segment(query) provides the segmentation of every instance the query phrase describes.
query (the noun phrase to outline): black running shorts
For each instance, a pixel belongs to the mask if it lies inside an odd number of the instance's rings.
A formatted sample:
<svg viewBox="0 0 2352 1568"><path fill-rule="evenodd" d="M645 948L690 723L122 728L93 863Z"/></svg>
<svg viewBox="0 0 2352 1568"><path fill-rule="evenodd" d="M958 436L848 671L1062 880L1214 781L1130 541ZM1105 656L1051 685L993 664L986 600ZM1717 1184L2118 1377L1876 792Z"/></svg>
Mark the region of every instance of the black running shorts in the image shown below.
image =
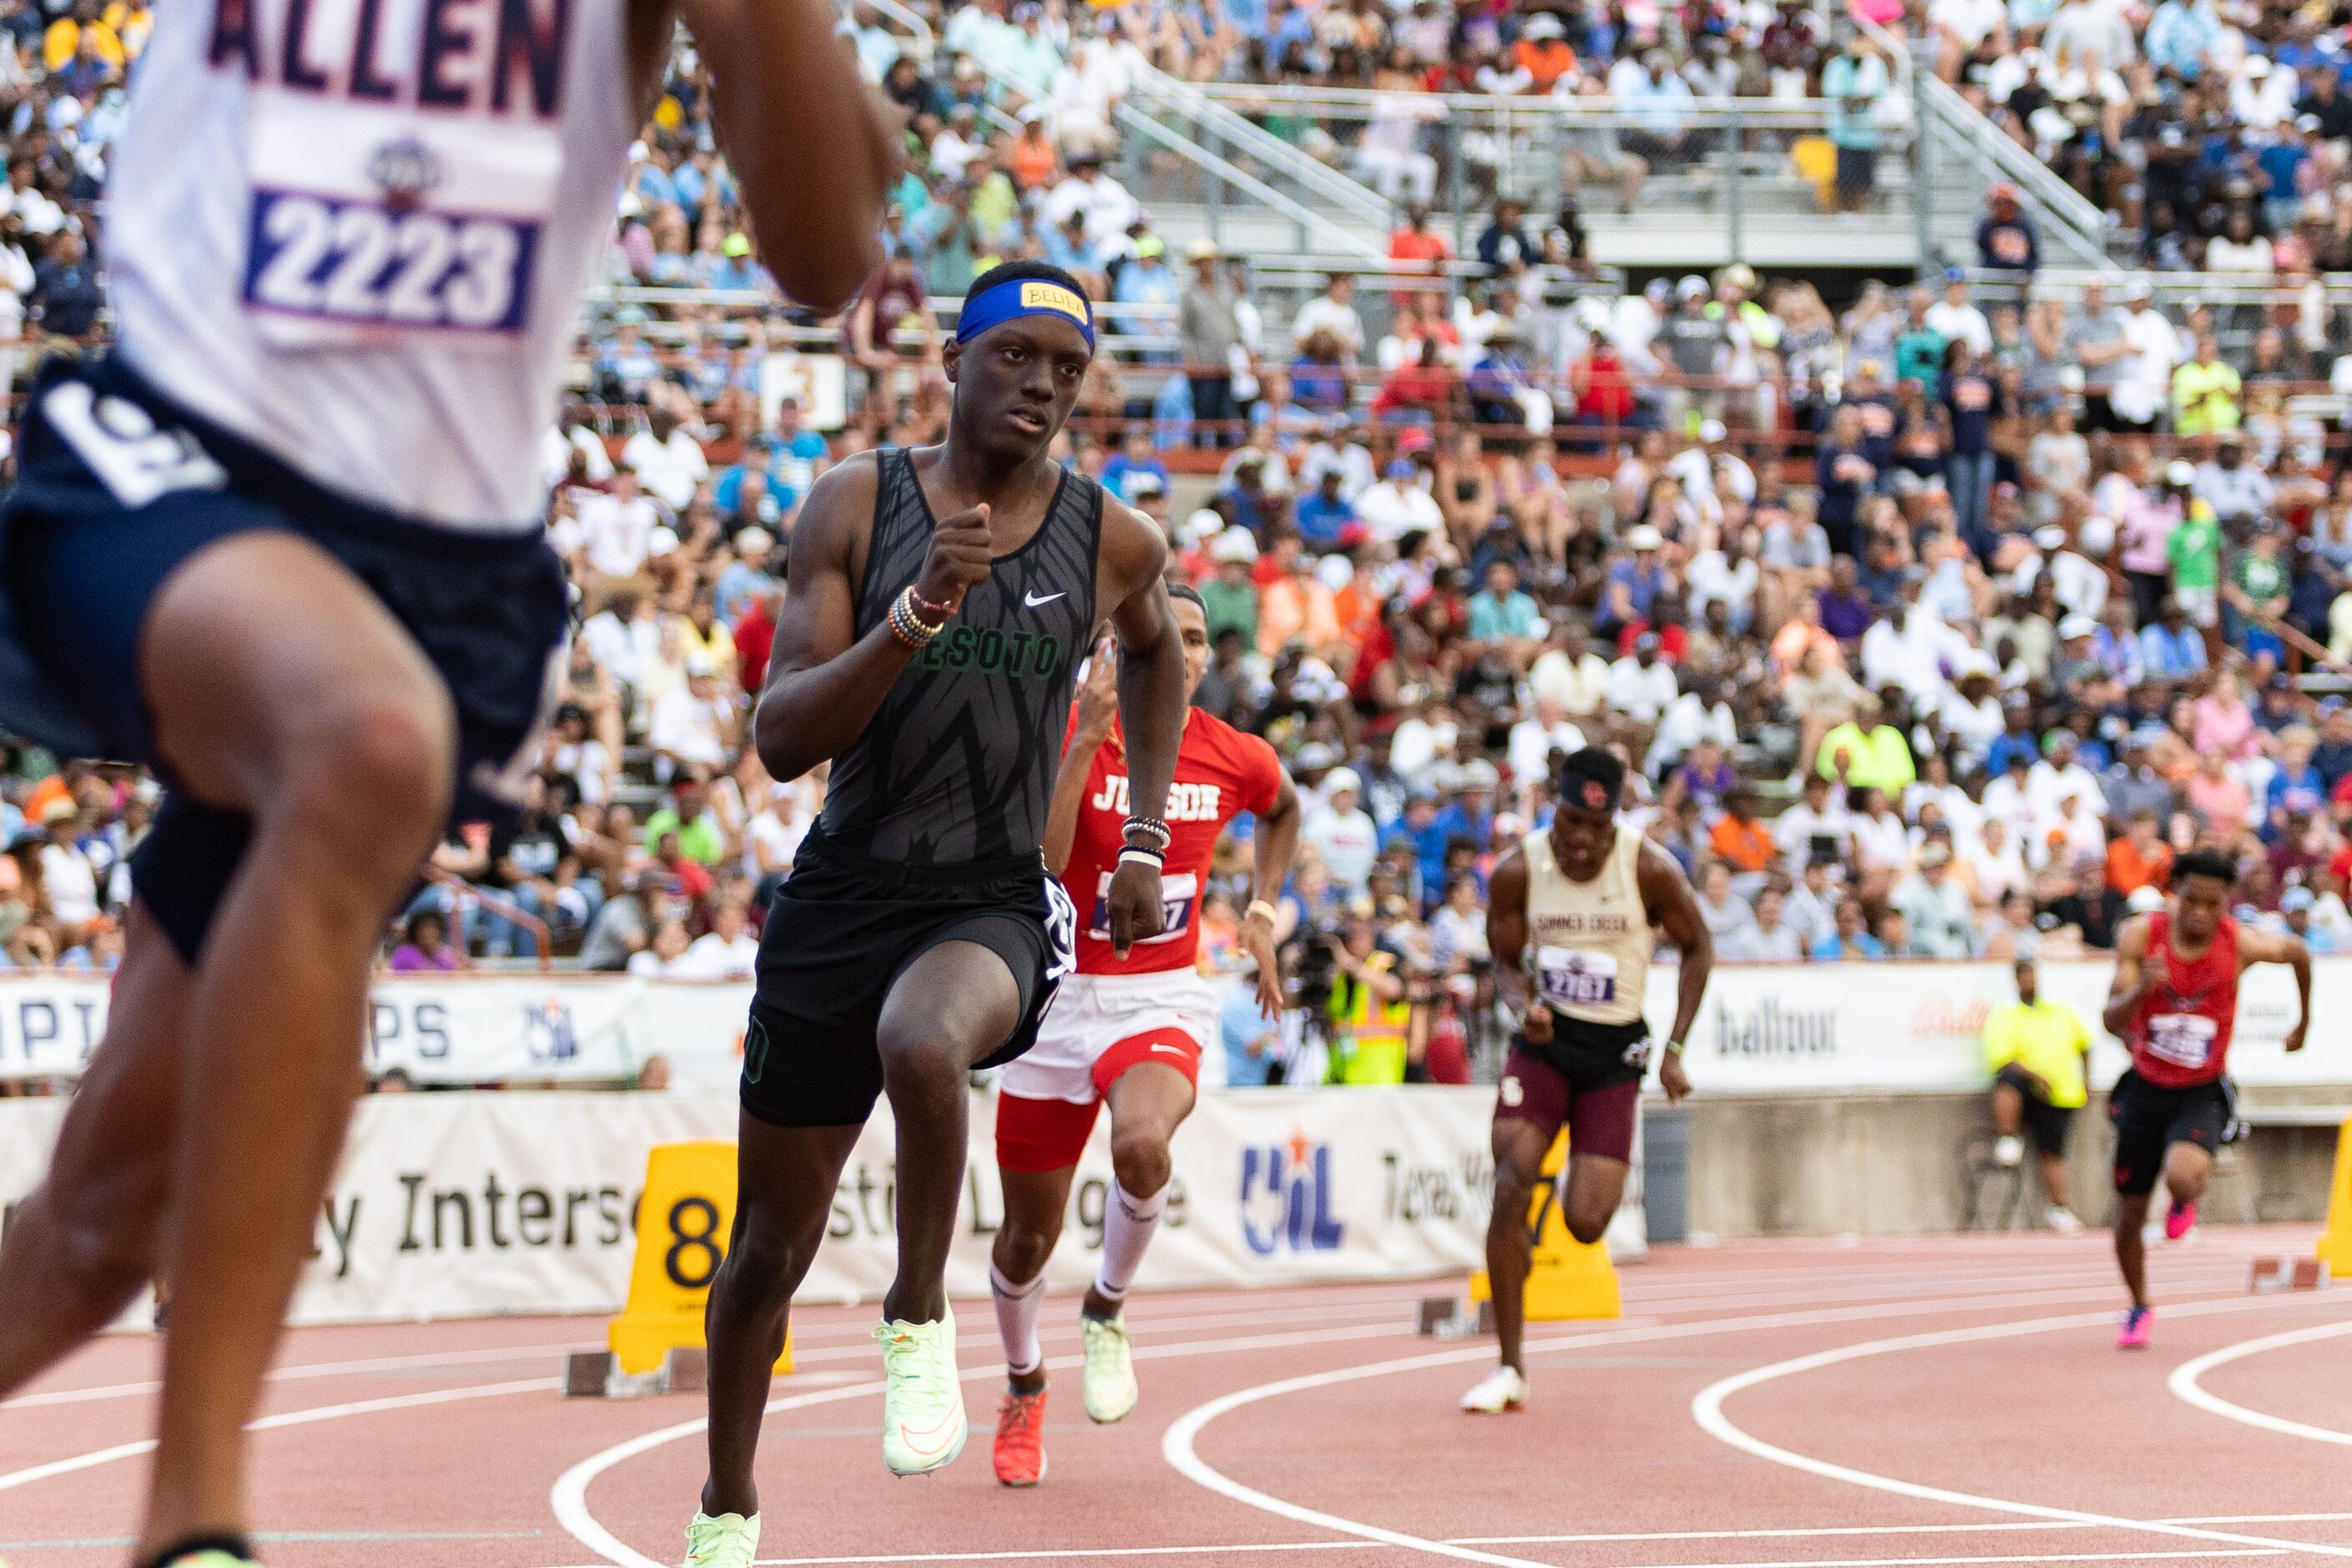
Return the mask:
<svg viewBox="0 0 2352 1568"><path fill-rule="evenodd" d="M2233 1113L2231 1095L2223 1081L2216 1081L2182 1088L2159 1088L2127 1069L2110 1094L2109 1113L2117 1133L2113 1172L2115 1190L2124 1196L2147 1196L2161 1173L2167 1150L2174 1143L2189 1142L2212 1155L2224 1142Z"/></svg>
<svg viewBox="0 0 2352 1568"><path fill-rule="evenodd" d="M1075 913L1060 885L1037 860L980 868L981 875L942 875L869 861L833 847L813 830L771 904L761 944L756 992L745 1037L740 1104L749 1114L778 1126L862 1125L884 1087L876 1036L884 1003L899 976L922 954L948 942L975 942L1002 957L1020 991L1021 1013L1013 1030L976 1068L998 1067L1029 1049L1063 975L1074 969Z"/></svg>

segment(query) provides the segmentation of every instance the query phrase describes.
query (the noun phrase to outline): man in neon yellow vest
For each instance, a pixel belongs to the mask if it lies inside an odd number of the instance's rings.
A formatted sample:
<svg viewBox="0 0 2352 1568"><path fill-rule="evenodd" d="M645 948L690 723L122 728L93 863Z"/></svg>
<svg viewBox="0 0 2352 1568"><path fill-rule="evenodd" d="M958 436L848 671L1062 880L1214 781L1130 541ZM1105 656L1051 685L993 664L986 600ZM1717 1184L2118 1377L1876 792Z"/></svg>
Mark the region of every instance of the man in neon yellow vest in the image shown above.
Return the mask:
<svg viewBox="0 0 2352 1568"><path fill-rule="evenodd" d="M1403 1082L1407 1058L1411 1008L1396 954L1376 947L1371 920L1359 916L1349 921L1345 940L1329 942L1334 960L1333 985L1328 1010L1331 1034L1330 1075L1334 1081L1352 1085L1391 1085Z"/></svg>

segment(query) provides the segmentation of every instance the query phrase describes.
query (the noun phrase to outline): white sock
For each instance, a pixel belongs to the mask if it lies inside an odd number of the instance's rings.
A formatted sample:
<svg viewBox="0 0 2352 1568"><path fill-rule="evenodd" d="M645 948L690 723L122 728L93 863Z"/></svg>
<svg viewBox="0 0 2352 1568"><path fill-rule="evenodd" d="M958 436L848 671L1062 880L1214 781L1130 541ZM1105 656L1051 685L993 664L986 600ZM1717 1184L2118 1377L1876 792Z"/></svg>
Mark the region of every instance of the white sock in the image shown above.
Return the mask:
<svg viewBox="0 0 2352 1568"><path fill-rule="evenodd" d="M1149 1198L1138 1198L1128 1193L1115 1178L1111 1189L1112 1201L1107 1211L1101 1260L1094 1284L1097 1293L1114 1305L1121 1302L1139 1266L1167 1203L1167 1185Z"/></svg>
<svg viewBox="0 0 2352 1568"><path fill-rule="evenodd" d="M1045 1272L1026 1283L1011 1281L992 1260L990 1272L992 1298L1007 1368L1012 1373L1025 1374L1034 1373L1042 1364L1042 1350L1036 1330L1045 1298Z"/></svg>

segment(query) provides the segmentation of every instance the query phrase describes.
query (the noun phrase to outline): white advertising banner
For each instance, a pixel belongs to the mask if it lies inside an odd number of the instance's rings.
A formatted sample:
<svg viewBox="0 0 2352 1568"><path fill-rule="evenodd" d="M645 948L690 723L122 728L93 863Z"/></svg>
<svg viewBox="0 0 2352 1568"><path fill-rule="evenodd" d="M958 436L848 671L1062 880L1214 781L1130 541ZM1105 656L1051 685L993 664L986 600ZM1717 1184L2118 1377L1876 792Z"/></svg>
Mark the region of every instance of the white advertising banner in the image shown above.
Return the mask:
<svg viewBox="0 0 2352 1568"><path fill-rule="evenodd" d="M1990 1010L2016 999L2012 971L2007 963L1885 963L1717 967L1689 1046L1687 1060L1696 1093L1821 1093L1843 1090L1966 1089L1984 1084L1980 1030ZM2243 976L2229 1068L2240 1084L2261 1087L2352 1085L2352 1026L2329 1020L2328 1004L2352 1000L2352 958L2315 961L2315 1019L2305 1051L2290 1056L2283 1049L2284 1034L2296 1014L2294 974L2282 965L2259 965ZM2096 1087L2108 1087L2127 1062L2126 1052L2101 1027L2100 1017L2114 973L2112 962L2045 963L2037 967L2041 992L2080 1011L2093 1037L2092 1077ZM1675 972L1653 970L1646 1012L1656 1028L1673 1018Z"/></svg>
<svg viewBox="0 0 2352 1568"><path fill-rule="evenodd" d="M460 1093L372 1096L361 1103L342 1163L315 1227L316 1252L296 1299L295 1321L318 1323L550 1312L615 1312L625 1298L646 1152L656 1143L734 1137L737 1112L732 1098L676 1093ZM1414 1087L1208 1094L1178 1136L1171 1200L1138 1284L1151 1289L1451 1277L1480 1265L1492 1187L1489 1090ZM895 1273L894 1134L885 1108L861 1136L835 1191L825 1242L803 1290L806 1300L877 1301ZM950 1292L966 1299L986 1294L987 1254L1003 1213L992 1153L992 1095L975 1094L969 1163L947 1277ZM1081 1289L1095 1268L1110 1177L1106 1121L1084 1155L1051 1277L1055 1289ZM65 1101L0 1100L0 1207L18 1201L39 1179ZM1638 1169L1609 1240L1621 1258L1643 1248Z"/></svg>
<svg viewBox="0 0 2352 1568"><path fill-rule="evenodd" d="M508 1081L605 1082L633 1078L652 1057L666 1058L676 1090L725 1095L734 1088L751 986L743 983L658 983L618 975L387 977L373 988L368 1065L377 1073L397 1069L416 1084L471 1085ZM1987 1013L2015 996L2005 963L1891 963L1718 966L1690 1043L1689 1067L1699 1094L1969 1089L1983 1082L1979 1037ZM2289 1057L2281 1047L2295 1009L2292 973L2277 965L2258 966L2244 976L2231 1068L2242 1084L2262 1087L2352 1085L2352 1026L2330 1022L2328 1004L2352 999L2352 957L2315 960L2315 1022L2305 1051ZM102 978L0 975L0 1078L75 1078L104 1029L109 988ZM2080 1010L2095 1036L2094 1079L2110 1084L2126 1058L2097 1023L2114 969L2108 961L2043 963L2042 987ZM1654 1029L1664 1030L1674 1017L1676 971L1653 969L1646 1010Z"/></svg>

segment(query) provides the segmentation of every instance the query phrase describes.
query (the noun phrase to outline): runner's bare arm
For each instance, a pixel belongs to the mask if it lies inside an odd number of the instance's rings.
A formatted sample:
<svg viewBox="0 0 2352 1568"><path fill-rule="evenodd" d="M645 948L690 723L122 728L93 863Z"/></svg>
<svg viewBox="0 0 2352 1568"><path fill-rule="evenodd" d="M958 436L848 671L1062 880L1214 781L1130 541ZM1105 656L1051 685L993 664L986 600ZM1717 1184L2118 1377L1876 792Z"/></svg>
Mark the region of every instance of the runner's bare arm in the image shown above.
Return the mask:
<svg viewBox="0 0 2352 1568"><path fill-rule="evenodd" d="M1668 1041L1678 1046L1686 1041L1696 1022L1715 961L1711 934L1698 910L1690 885L1674 858L1647 840L1642 845L1637 868L1637 883L1643 904L1654 923L1663 930L1680 953L1676 1016ZM1691 1089L1679 1050L1671 1049L1661 1052L1660 1083L1672 1103L1678 1103Z"/></svg>
<svg viewBox="0 0 2352 1568"><path fill-rule="evenodd" d="M829 0L681 0L677 10L712 73L714 119L721 144L751 212L761 258L787 296L824 315L845 306L880 260L878 232L886 195L899 174L898 115L861 79L854 50L836 34L837 13Z"/></svg>
<svg viewBox="0 0 2352 1568"><path fill-rule="evenodd" d="M2145 916L2132 918L2117 930L2116 941L2116 969L2101 1019L2108 1033L2122 1037L2139 1006L2146 989L2144 967L2147 952L2148 923Z"/></svg>
<svg viewBox="0 0 2352 1568"><path fill-rule="evenodd" d="M1533 991L1524 960L1528 937L1526 912L1529 879L1523 848L1514 846L1497 860L1489 877L1487 933L1497 992L1504 1004L1523 1017L1523 1031L1531 1043L1542 1044L1551 1037L1551 1016Z"/></svg>
<svg viewBox="0 0 2352 1568"><path fill-rule="evenodd" d="M1077 723L1062 757L1043 836L1042 847L1047 869L1057 878L1065 872L1074 844L1076 825L1083 803L1094 757L1108 735L1117 714L1116 659L1109 638L1097 642L1087 676L1076 695Z"/></svg>
<svg viewBox="0 0 2352 1568"><path fill-rule="evenodd" d="M1286 771L1282 771L1276 800L1269 810L1257 815L1254 840L1252 901L1272 904L1286 884L1303 816L1296 788ZM1269 917L1244 915L1238 942L1258 963L1257 992L1262 1012L1270 1019L1279 1016L1285 1002L1274 923Z"/></svg>
<svg viewBox="0 0 2352 1568"><path fill-rule="evenodd" d="M2255 963L2274 963L2288 964L2294 972L2298 987L2300 1012L2298 1021L2285 1035L2284 1049L2292 1053L2303 1048L2309 1021L2313 974L2310 952L2305 941L2289 933L2241 930L2239 936L2239 959L2242 969Z"/></svg>
<svg viewBox="0 0 2352 1568"><path fill-rule="evenodd" d="M1113 605L1108 615L1119 646L1118 681L1119 714L1128 765L1130 816L1163 819L1188 706L1182 644L1163 581L1168 542L1156 522L1105 495L1100 553L1105 586L1097 600ZM1157 873L1141 861L1121 859L1106 901L1114 951L1123 959L1135 941L1159 934L1164 923Z"/></svg>
<svg viewBox="0 0 2352 1568"><path fill-rule="evenodd" d="M793 780L847 748L868 723L915 651L895 637L886 618L857 638L854 559L874 509L879 460L866 453L838 465L816 481L795 525L791 574L778 617L771 665L754 721L754 743L763 764L780 783ZM963 590L989 574L992 550L986 508L972 508L939 521L916 591L930 601L960 604Z"/></svg>

